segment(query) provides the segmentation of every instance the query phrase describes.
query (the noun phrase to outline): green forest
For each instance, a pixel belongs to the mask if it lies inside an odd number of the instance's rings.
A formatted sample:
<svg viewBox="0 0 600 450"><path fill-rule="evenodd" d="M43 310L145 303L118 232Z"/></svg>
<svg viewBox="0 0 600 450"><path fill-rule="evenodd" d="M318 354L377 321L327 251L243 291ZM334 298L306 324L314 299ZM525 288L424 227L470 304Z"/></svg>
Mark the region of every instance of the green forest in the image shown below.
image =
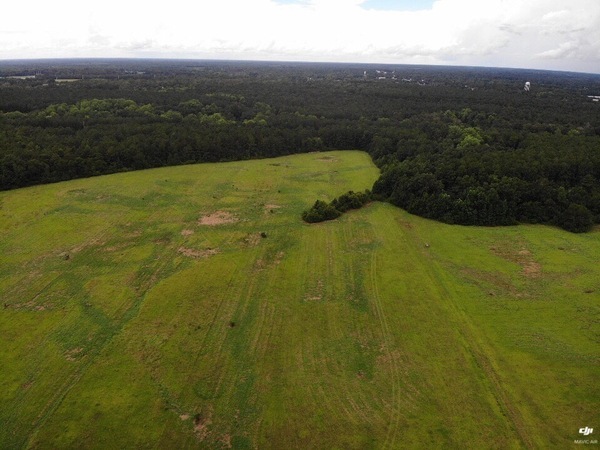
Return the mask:
<svg viewBox="0 0 600 450"><path fill-rule="evenodd" d="M489 226L522 223L547 223L575 232L586 232L600 221L600 104L592 97L600 94L600 75L524 70L421 66L135 60L0 62L0 189L4 190L83 177L162 166L251 159L325 150L356 149L367 151L382 173L370 191L359 195L351 192L328 204L319 199L304 218L311 222L333 218L372 199L387 201L415 214L448 223ZM523 89L528 80L532 89Z"/></svg>

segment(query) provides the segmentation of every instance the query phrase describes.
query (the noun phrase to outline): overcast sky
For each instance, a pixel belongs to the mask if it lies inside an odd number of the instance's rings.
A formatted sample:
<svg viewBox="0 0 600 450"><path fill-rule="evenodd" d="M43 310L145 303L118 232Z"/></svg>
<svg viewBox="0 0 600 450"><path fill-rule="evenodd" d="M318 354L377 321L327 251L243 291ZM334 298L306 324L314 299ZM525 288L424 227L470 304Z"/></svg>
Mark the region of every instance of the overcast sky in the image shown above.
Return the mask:
<svg viewBox="0 0 600 450"><path fill-rule="evenodd" d="M97 2L82 0L25 0L3 2L0 17L0 59L72 57L156 57L400 63L467 65L553 69L600 73L600 0L170 0L166 1L108 0Z"/></svg>

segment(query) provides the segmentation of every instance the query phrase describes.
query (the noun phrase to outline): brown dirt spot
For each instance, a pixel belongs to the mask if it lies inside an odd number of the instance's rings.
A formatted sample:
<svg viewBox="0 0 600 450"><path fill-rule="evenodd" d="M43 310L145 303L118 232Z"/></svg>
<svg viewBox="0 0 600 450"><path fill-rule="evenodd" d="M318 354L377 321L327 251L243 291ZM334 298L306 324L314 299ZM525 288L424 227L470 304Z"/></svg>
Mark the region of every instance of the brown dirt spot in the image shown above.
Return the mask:
<svg viewBox="0 0 600 450"><path fill-rule="evenodd" d="M267 265L263 259L257 259L254 264L254 271L261 271L265 269Z"/></svg>
<svg viewBox="0 0 600 450"><path fill-rule="evenodd" d="M225 224L235 223L239 221L238 217L231 213L226 211L218 211L202 216L198 221L199 225L211 226L215 226Z"/></svg>
<svg viewBox="0 0 600 450"><path fill-rule="evenodd" d="M253 247L257 246L260 242L261 241L261 237L260 233L251 233L253 234L248 234L244 239L244 243L249 246Z"/></svg>
<svg viewBox="0 0 600 450"><path fill-rule="evenodd" d="M339 159L335 157L331 156L322 156L324 157L316 158L318 161L329 162L335 162L339 161Z"/></svg>
<svg viewBox="0 0 600 450"><path fill-rule="evenodd" d="M227 448L232 448L232 438L230 434L225 434L221 439L221 443Z"/></svg>
<svg viewBox="0 0 600 450"><path fill-rule="evenodd" d="M194 231L189 229L185 229L181 231L181 235L184 236L189 236L194 234Z"/></svg>
<svg viewBox="0 0 600 450"><path fill-rule="evenodd" d="M266 214L273 213L278 209L282 208L282 206L275 204L265 204L264 207L264 213Z"/></svg>
<svg viewBox="0 0 600 450"><path fill-rule="evenodd" d="M189 414L182 414L179 416L182 421L185 421L189 419L190 418Z"/></svg>
<svg viewBox="0 0 600 450"><path fill-rule="evenodd" d="M504 259L517 264L522 267L522 273L525 277L534 278L541 276L542 272L542 265L535 261L532 252L528 249L524 247L517 251L504 247L493 246L489 248L494 254Z"/></svg>
<svg viewBox="0 0 600 450"><path fill-rule="evenodd" d="M405 220L397 219L398 224L404 228L410 230L414 227L413 226L412 223L407 220Z"/></svg>
<svg viewBox="0 0 600 450"><path fill-rule="evenodd" d="M89 241L72 248L70 251L73 254L78 253L87 248L92 247L102 246L106 243L97 238L94 238ZM70 253L66 252L61 254L61 255Z"/></svg>
<svg viewBox="0 0 600 450"><path fill-rule="evenodd" d="M83 347L79 347L67 351L66 353L65 351L65 358L69 361L77 361L83 351Z"/></svg>
<svg viewBox="0 0 600 450"><path fill-rule="evenodd" d="M179 247L178 252L188 257L195 258L204 258L215 255L219 253L219 249L215 249L211 248L205 249L200 250L183 247Z"/></svg>
<svg viewBox="0 0 600 450"><path fill-rule="evenodd" d="M528 261L530 262L527 262L522 265L523 269L523 274L528 277L532 278L539 277L541 274L541 266L539 263L532 261Z"/></svg>
<svg viewBox="0 0 600 450"><path fill-rule="evenodd" d="M305 298L305 301L318 301L322 300L323 296L323 283L320 279L317 283L316 287L311 291L313 292L309 292Z"/></svg>
<svg viewBox="0 0 600 450"><path fill-rule="evenodd" d="M502 294L517 295L517 288L512 283L511 279L498 272L488 272L472 268L465 267L460 270L461 274L473 282L475 282L482 290L484 289L488 290L488 295L492 297ZM493 290L489 290L489 286L493 288Z"/></svg>
<svg viewBox="0 0 600 450"><path fill-rule="evenodd" d="M53 305L51 304L45 304L41 305L36 303L33 299L25 303L20 303L11 305L7 303L4 303L4 308L12 308L18 310L40 311L44 311L47 309L52 309Z"/></svg>
<svg viewBox="0 0 600 450"><path fill-rule="evenodd" d="M120 244L109 246L102 249L104 250L102 251L111 253L114 252L121 251L129 247L127 243L121 243Z"/></svg>
<svg viewBox="0 0 600 450"><path fill-rule="evenodd" d="M285 254L282 250L281 252L278 252L275 258L274 263L275 265L279 265L281 262Z"/></svg>
<svg viewBox="0 0 600 450"><path fill-rule="evenodd" d="M205 417L200 414L196 414L194 417L194 431L196 435L199 440L204 440L208 436L209 432L208 427L212 422L210 417Z"/></svg>

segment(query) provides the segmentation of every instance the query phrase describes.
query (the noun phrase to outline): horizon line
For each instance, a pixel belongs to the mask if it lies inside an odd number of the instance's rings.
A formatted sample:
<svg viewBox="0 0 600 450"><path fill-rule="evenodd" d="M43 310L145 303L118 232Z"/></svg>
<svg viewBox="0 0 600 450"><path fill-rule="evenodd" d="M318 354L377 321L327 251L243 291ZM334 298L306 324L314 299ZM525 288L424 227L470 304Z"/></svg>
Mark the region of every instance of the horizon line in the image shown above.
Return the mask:
<svg viewBox="0 0 600 450"><path fill-rule="evenodd" d="M15 62L23 63L32 62L73 61L153 61L208 62L248 63L291 64L339 65L376 66L380 66L384 65L391 66L432 67L466 69L491 69L545 72L572 73L586 75L600 76L600 72L588 72L575 70L555 69L547 69L527 67L501 66L471 65L457 65L445 63L416 63L382 62L337 61L279 59L243 59L221 58L203 58L168 56L112 56L114 57L97 56L87 57L77 56L75 57L42 57L20 58L4 58L0 57L0 65L4 63Z"/></svg>

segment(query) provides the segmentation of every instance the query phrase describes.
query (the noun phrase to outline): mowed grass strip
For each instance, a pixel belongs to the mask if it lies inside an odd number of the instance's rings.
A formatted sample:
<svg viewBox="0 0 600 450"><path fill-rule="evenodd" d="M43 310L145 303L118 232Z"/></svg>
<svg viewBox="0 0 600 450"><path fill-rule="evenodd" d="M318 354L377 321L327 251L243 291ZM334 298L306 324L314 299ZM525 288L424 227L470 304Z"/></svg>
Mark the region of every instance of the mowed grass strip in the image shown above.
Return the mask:
<svg viewBox="0 0 600 450"><path fill-rule="evenodd" d="M0 447L154 448L564 448L578 438L577 430L598 420L598 310L600 242L598 232L578 236L543 226L488 228L448 226L415 217L389 205L374 203L331 222L308 226L299 215L318 198L329 200L349 190L369 189L379 172L362 152L327 152L253 161L167 168L88 179L1 193L0 330L7 339L0 352L2 371L0 398Z"/></svg>

